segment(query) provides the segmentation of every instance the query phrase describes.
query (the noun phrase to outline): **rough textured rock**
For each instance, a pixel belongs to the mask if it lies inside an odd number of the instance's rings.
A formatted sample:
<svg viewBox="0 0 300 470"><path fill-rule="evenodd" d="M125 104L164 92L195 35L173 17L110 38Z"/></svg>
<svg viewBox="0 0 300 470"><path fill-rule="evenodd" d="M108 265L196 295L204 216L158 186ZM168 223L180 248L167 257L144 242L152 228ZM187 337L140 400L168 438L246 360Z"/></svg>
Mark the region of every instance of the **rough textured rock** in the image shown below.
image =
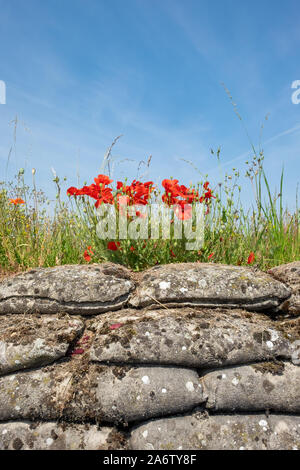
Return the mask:
<svg viewBox="0 0 300 470"><path fill-rule="evenodd" d="M56 318L52 316L43 316L43 317L24 315L9 315L1 318L0 325L0 376L17 370L45 365L65 356L70 345L83 331L84 325L82 321L74 318Z"/></svg>
<svg viewBox="0 0 300 470"><path fill-rule="evenodd" d="M270 274L276 279L284 283L291 288L292 292L292 296L281 305L280 309L287 313L291 315L300 315L300 261L296 261L294 262L272 268L267 272Z"/></svg>
<svg viewBox="0 0 300 470"><path fill-rule="evenodd" d="M265 274L254 268L195 263L158 266L140 274L134 273L118 265L107 263L100 265L66 266L36 270L9 278L0 283L0 449L126 449L131 431L131 447L138 449L280 449L300 449L300 317L298 313L299 263L274 268L275 274Z"/></svg>
<svg viewBox="0 0 300 470"><path fill-rule="evenodd" d="M259 311L265 310L274 311L285 300L291 295L291 290L282 283L274 279L269 275L260 271L240 266L233 266L208 263L186 263L184 264L173 264L153 267L142 274L139 285L131 297L129 304L136 307L154 306L158 309L163 303L173 307L193 306L210 307L244 308L248 310Z"/></svg>
<svg viewBox="0 0 300 470"><path fill-rule="evenodd" d="M291 355L291 345L294 340L294 335L288 336L291 328L286 327L286 333L282 324L270 320L266 315L256 314L238 309L231 311L227 309L205 309L177 308L179 309L137 310L131 309L108 313L100 316L93 323L96 332L91 351L91 360L110 363L147 364L165 365L169 364L185 367L195 367L199 368L264 361L280 357L290 359Z"/></svg>
<svg viewBox="0 0 300 470"><path fill-rule="evenodd" d="M204 392L208 397L206 407L215 411L253 411L268 410L286 413L300 413L300 367L289 363L271 363L259 363L254 365L235 367L217 370L206 374L202 379L202 383Z"/></svg>
<svg viewBox="0 0 300 470"><path fill-rule="evenodd" d="M151 417L167 415L173 413L180 413L189 410L205 401L199 381L198 374L194 371L189 369L166 367L106 367L104 372L101 375L96 396L101 408L104 419L112 423L139 421L147 419Z"/></svg>
<svg viewBox="0 0 300 470"><path fill-rule="evenodd" d="M117 431L113 428L106 427L98 429L96 425L64 424L58 424L54 422L42 423L18 422L0 423L0 450L124 450L127 446L126 439L123 434Z"/></svg>
<svg viewBox="0 0 300 470"><path fill-rule="evenodd" d="M5 280L0 283L0 314L23 313L54 313L65 312L73 314L89 315L122 308L134 287L134 283L131 278L130 271L121 266L108 263L107 264L81 265L68 265L49 268L38 268Z"/></svg>
<svg viewBox="0 0 300 470"><path fill-rule="evenodd" d="M6 376L0 378L0 421L20 419L39 420L55 420L61 418L64 414L64 408L69 403L73 390L73 386L74 366L68 362L44 367L44 368L37 370L22 372ZM81 413L77 412L80 418Z"/></svg>
<svg viewBox="0 0 300 470"><path fill-rule="evenodd" d="M0 421L22 419L41 420L54 420L62 418L72 421L100 421L114 423L136 421L188 410L204 401L202 390L197 373L191 369L149 367L148 368L112 367L94 365L88 366L81 361L71 360L35 371L22 372L0 378Z"/></svg>
<svg viewBox="0 0 300 470"><path fill-rule="evenodd" d="M277 415L266 416L262 414L254 415L226 415L206 416L200 413L194 413L193 415L187 416L167 418L148 422L137 427L132 431L129 448L137 450L300 450L300 417Z"/></svg>

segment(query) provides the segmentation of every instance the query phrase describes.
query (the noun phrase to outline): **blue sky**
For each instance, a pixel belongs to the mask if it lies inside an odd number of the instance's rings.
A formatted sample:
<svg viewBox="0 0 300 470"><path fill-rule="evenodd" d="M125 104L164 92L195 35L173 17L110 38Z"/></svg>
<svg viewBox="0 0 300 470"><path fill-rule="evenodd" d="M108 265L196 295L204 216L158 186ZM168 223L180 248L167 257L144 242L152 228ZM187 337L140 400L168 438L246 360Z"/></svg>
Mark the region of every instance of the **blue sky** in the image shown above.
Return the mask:
<svg viewBox="0 0 300 470"><path fill-rule="evenodd" d="M233 166L245 172L245 162L251 149L248 138L221 84L225 83L232 95L254 144L258 145L261 125L269 112L269 117L264 126L262 141L265 154L265 168L273 190L278 187L282 166L285 170L284 200L292 210L295 205L296 186L300 179L300 106L292 103L292 82L300 79L300 33L299 2L292 0L127 0L6 0L0 0L0 80L5 81L7 89L6 105L0 105L0 179L10 178L23 166L31 177L31 168L36 168L38 185L50 195L54 194L51 167L62 177L68 176L68 186L77 185L77 173L82 181L90 182L99 172L105 151L116 136L123 134L113 153L121 162L115 169L114 178L136 178L138 162L152 155L152 162L147 178L156 181L172 176L187 184L200 178L183 159L192 161L215 186L220 179L220 172L209 150L221 146L222 171L230 174ZM242 178L245 201L253 201L246 179ZM13 121L18 116L16 146L13 137ZM6 164L11 145L13 149L6 174Z"/></svg>

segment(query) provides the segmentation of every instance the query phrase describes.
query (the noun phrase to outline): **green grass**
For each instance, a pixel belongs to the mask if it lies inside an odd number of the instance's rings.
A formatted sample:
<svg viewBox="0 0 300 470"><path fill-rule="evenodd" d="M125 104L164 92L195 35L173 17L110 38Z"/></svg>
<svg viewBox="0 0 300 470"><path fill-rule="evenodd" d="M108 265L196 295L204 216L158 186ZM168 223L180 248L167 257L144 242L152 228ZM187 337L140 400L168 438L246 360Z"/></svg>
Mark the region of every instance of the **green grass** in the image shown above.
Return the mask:
<svg viewBox="0 0 300 470"><path fill-rule="evenodd" d="M129 240L121 242L122 251L113 252L107 249L107 241L100 240L97 236L95 226L97 220L93 201L86 196L66 199L62 195L73 182L67 186L65 181L60 181L58 177L54 177L57 193L54 211L50 211L46 195L36 189L35 171L32 175L32 183L29 187L24 181L24 170L19 171L15 182L0 182L0 268L3 273L22 271L32 267L41 266L47 267L64 264L86 264L83 254L87 247L91 246L94 254L89 262L115 261L136 270L141 270L157 264L192 261L222 263L236 265L246 265L250 252L254 252L255 256L254 264L264 270L277 265L300 259L300 212L296 194L296 211L291 214L287 209L283 211L283 171L281 177L279 194L272 194L263 166L263 153L256 154L255 150L245 176L250 179L254 192L251 209L245 211L240 201L242 188L240 172L234 168L232 175L224 175L224 181L214 189L215 199L211 200L210 212L205 218L205 243L200 251L185 251L185 240L151 240L146 243L142 240L133 242ZM8 201L17 197L22 198L26 204L14 205ZM202 187L204 181L200 181L194 187ZM219 162L220 153L218 150L215 154ZM160 195L156 192L156 198L160 200ZM213 258L207 258L214 252ZM268 196L263 200L263 193ZM134 251L129 250L133 245Z"/></svg>

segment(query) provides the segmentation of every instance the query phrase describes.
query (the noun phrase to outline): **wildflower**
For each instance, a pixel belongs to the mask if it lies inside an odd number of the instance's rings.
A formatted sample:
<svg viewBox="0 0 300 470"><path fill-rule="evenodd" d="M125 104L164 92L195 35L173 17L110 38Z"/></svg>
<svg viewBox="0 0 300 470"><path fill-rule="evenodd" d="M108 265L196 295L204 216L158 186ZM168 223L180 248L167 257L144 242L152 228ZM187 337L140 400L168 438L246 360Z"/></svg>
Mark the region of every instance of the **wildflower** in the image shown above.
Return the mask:
<svg viewBox="0 0 300 470"><path fill-rule="evenodd" d="M187 220L191 219L192 215L192 206L189 204L182 202L181 203L175 206L175 208L174 212L178 219L181 220Z"/></svg>
<svg viewBox="0 0 300 470"><path fill-rule="evenodd" d="M170 252L171 256L175 258L176 256L172 249L170 249Z"/></svg>
<svg viewBox="0 0 300 470"><path fill-rule="evenodd" d="M253 252L250 252L250 255L249 255L247 263L250 264L252 264L254 262L255 258L255 256Z"/></svg>
<svg viewBox="0 0 300 470"><path fill-rule="evenodd" d="M109 180L111 179L107 176L105 175L98 175L98 177L96 178L94 178L96 185L104 185L104 186L109 184L113 182L113 180Z"/></svg>
<svg viewBox="0 0 300 470"><path fill-rule="evenodd" d="M84 253L84 255L83 255L86 261L89 262L91 261L91 256L89 255L87 250L85 250Z"/></svg>
<svg viewBox="0 0 300 470"><path fill-rule="evenodd" d="M135 249L132 245L130 248L131 253L132 252L136 251L135 250Z"/></svg>
<svg viewBox="0 0 300 470"><path fill-rule="evenodd" d="M153 182L142 183L139 181L134 180L129 186L124 184L123 182L117 181L117 189L119 192L117 195L118 203L121 203L119 199L123 199L126 195L126 203L129 205L147 205L151 193L154 189Z"/></svg>
<svg viewBox="0 0 300 470"><path fill-rule="evenodd" d="M17 199L11 199L9 200L11 204L17 205L20 204L25 204L24 200L20 198L15 198Z"/></svg>
<svg viewBox="0 0 300 470"><path fill-rule="evenodd" d="M210 259L214 256L214 252L212 253L208 256L208 259Z"/></svg>
<svg viewBox="0 0 300 470"><path fill-rule="evenodd" d="M94 178L95 184L91 184L90 186L85 186L80 189L74 188L76 187L71 187L67 190L67 194L71 196L81 196L86 195L96 200L95 207L97 208L103 203L113 204L114 201L111 188L105 187L114 180L110 180L108 176L104 175L98 175L98 177Z"/></svg>
<svg viewBox="0 0 300 470"><path fill-rule="evenodd" d="M162 185L165 189L165 194L163 194L162 199L167 205L179 205L182 207L187 203L191 204L191 203L199 198L198 192L193 189L187 188L183 185L179 185L177 179L171 180L166 179L162 181Z"/></svg>
<svg viewBox="0 0 300 470"><path fill-rule="evenodd" d="M89 255L94 255L93 250L92 252L91 246L88 246L86 250L84 251L84 255L83 255L86 261L89 262L91 261L91 256Z"/></svg>
<svg viewBox="0 0 300 470"><path fill-rule="evenodd" d="M147 214L141 213L140 211L136 211L136 216L140 218L144 218L143 219L147 218Z"/></svg>
<svg viewBox="0 0 300 470"><path fill-rule="evenodd" d="M112 241L107 243L107 248L112 251L117 251L120 246L120 242L116 242Z"/></svg>

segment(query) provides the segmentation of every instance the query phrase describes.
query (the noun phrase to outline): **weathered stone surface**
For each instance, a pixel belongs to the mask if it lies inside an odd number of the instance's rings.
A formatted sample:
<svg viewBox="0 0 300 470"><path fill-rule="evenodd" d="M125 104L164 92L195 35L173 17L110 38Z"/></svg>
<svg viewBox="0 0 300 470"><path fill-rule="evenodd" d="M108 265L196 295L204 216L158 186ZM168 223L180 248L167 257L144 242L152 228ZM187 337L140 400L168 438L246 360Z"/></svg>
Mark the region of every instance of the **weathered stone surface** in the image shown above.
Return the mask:
<svg viewBox="0 0 300 470"><path fill-rule="evenodd" d="M60 424L53 422L42 423L18 422L0 423L0 450L124 450L127 446L126 439L123 434L113 428L105 427L99 429L96 425L66 424Z"/></svg>
<svg viewBox="0 0 300 470"><path fill-rule="evenodd" d="M137 450L300 450L300 417L277 415L272 415L267 418L264 414L252 415L226 415L206 416L200 413L195 413L189 416L166 418L148 422L137 427L132 431L130 441L130 448Z"/></svg>
<svg viewBox="0 0 300 470"><path fill-rule="evenodd" d="M300 261L296 261L288 264L278 266L271 269L267 272L270 274L276 279L286 284L292 291L292 296L281 305L280 308L283 311L291 315L300 315Z"/></svg>
<svg viewBox="0 0 300 470"><path fill-rule="evenodd" d="M20 419L41 420L56 420L63 416L65 407L69 403L72 396L75 373L75 367L69 362L44 367L39 370L20 372L0 378L0 421ZM78 410L78 417L81 418L81 414Z"/></svg>
<svg viewBox="0 0 300 470"><path fill-rule="evenodd" d="M0 283L0 314L23 313L57 313L62 311L73 314L95 314L122 308L134 287L134 283L131 278L130 271L121 266L107 263L106 264L82 265L67 265L50 268L38 268L5 280Z"/></svg>
<svg viewBox="0 0 300 470"><path fill-rule="evenodd" d="M129 304L136 307L154 306L158 308L163 304L167 304L172 307L180 306L223 307L232 308L241 307L249 310L260 311L265 310L274 311L276 307L291 295L290 289L267 274L251 268L208 263L185 263L156 266L146 271L141 275L140 284L132 295Z"/></svg>
<svg viewBox="0 0 300 470"><path fill-rule="evenodd" d="M254 411L267 410L276 411L284 413L300 413L300 367L289 363L261 363L249 366L243 366L217 370L210 372L203 376L201 381L204 389L204 394L208 396L206 407L215 411Z"/></svg>
<svg viewBox="0 0 300 470"><path fill-rule="evenodd" d="M163 365L169 364L185 367L195 367L199 368L264 361L278 357L291 358L291 345L294 340L294 335L289 336L290 326L285 331L281 323L270 320L266 315L252 313L238 309L233 311L226 309L200 309L183 308L179 309L137 310L131 309L103 314L93 321L93 326L96 331L90 354L91 360L110 363L148 364Z"/></svg>
<svg viewBox="0 0 300 470"><path fill-rule="evenodd" d="M62 418L72 421L98 421L113 423L136 421L185 411L191 409L204 401L202 390L197 373L189 369L161 367L135 368L125 367L89 366L82 361L71 360L33 371L22 372L0 378L0 421L21 419L40 420L54 420Z"/></svg>
<svg viewBox="0 0 300 470"><path fill-rule="evenodd" d="M187 411L204 402L202 388L199 382L198 374L194 371L189 369L166 367L112 367L104 367L105 373L101 373L97 393L97 400L100 404L102 413L106 420L113 423L139 421L148 419L152 417L160 416Z"/></svg>
<svg viewBox="0 0 300 470"><path fill-rule="evenodd" d="M43 316L43 317L23 315L8 315L1 318L0 325L0 376L20 369L31 368L47 364L65 356L70 345L82 332L84 327L83 322L79 319L59 318L51 316Z"/></svg>

